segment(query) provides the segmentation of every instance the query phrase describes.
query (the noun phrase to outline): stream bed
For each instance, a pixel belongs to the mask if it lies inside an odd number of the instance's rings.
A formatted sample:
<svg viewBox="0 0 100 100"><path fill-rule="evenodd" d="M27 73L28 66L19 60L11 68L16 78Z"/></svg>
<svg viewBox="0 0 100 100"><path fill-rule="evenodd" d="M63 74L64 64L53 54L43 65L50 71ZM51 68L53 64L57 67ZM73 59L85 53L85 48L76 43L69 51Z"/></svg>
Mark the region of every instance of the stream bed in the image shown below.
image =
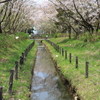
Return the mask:
<svg viewBox="0 0 100 100"><path fill-rule="evenodd" d="M33 72L34 73L33 76L32 83L31 92L32 92L30 100L73 100L71 96L68 94L67 89L63 85L59 77L60 76L58 76L53 63L49 54L42 43L40 42L38 42L38 49L37 53L36 60Z"/></svg>

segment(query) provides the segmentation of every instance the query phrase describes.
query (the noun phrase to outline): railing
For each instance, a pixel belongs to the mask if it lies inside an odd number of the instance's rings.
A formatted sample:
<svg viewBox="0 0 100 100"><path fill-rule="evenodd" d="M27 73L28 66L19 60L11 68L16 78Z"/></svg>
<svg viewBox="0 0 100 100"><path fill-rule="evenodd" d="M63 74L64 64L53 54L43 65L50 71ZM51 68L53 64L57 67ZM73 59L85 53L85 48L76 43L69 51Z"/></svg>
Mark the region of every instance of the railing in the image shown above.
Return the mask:
<svg viewBox="0 0 100 100"><path fill-rule="evenodd" d="M9 81L7 92L10 94L12 94L13 84L14 77L17 81L18 79L18 68L22 69L21 68L22 66L20 65L23 65L28 53L34 45L35 41L33 41L24 51L20 57L21 58L17 61L15 61L15 65L13 69L10 70L10 75L8 80L6 81ZM4 99L2 93L3 95L3 86L0 86L0 100L3 100ZM4 83L7 85L6 83L8 82Z"/></svg>
<svg viewBox="0 0 100 100"><path fill-rule="evenodd" d="M80 65L79 61L81 60L77 57L79 56L75 56L71 54L73 53L69 53L68 55L68 51L63 49L64 48L59 47L58 45L54 43L49 40L45 40L52 45L56 50L57 51L63 56L64 56L66 60L67 58L72 65L72 62L73 58L75 62L75 66L74 64L75 68L78 68ZM85 74L84 72L85 78L88 78L89 74L89 64L90 66L89 62L85 62L81 61L84 65L85 63ZM100 71L99 70L99 72L100 72Z"/></svg>

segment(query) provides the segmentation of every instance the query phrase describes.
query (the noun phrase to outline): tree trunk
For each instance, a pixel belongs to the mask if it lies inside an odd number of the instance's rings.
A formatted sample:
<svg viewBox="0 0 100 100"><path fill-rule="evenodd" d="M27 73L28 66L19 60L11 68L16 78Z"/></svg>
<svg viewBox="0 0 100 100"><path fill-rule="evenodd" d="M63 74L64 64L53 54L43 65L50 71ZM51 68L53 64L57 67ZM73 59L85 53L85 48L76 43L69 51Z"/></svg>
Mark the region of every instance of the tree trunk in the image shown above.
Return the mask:
<svg viewBox="0 0 100 100"><path fill-rule="evenodd" d="M69 28L68 30L69 34L69 39L71 39L71 27L69 25L68 29Z"/></svg>
<svg viewBox="0 0 100 100"><path fill-rule="evenodd" d="M92 27L90 27L90 35L92 35L94 31L94 28Z"/></svg>
<svg viewBox="0 0 100 100"><path fill-rule="evenodd" d="M99 13L98 20L98 21L96 29L96 32L97 34L100 27L100 15Z"/></svg>
<svg viewBox="0 0 100 100"><path fill-rule="evenodd" d="M79 33L76 33L75 39L79 39Z"/></svg>

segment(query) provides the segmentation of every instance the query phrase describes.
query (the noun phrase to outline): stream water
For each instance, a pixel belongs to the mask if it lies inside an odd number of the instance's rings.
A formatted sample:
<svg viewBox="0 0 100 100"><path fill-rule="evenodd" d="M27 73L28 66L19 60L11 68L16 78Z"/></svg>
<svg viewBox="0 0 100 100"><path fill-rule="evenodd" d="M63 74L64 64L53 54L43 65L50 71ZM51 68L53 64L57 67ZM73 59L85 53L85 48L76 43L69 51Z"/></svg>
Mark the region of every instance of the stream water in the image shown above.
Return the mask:
<svg viewBox="0 0 100 100"><path fill-rule="evenodd" d="M39 42L36 60L35 64L33 77L32 81L32 85L31 90L32 91L31 98L30 100L73 100L68 94L68 93L65 88L62 84L62 83L59 78L57 74L53 63L50 57L50 56L44 46Z"/></svg>

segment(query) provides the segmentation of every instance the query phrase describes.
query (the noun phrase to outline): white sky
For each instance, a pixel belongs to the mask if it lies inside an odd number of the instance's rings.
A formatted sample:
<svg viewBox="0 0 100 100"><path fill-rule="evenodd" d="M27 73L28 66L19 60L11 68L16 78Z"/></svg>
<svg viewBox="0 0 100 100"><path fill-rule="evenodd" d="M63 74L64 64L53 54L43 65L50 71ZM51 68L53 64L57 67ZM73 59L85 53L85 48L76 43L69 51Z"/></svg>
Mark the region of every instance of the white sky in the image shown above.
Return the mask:
<svg viewBox="0 0 100 100"><path fill-rule="evenodd" d="M37 3L40 4L46 2L44 1L49 1L47 0L33 0Z"/></svg>

